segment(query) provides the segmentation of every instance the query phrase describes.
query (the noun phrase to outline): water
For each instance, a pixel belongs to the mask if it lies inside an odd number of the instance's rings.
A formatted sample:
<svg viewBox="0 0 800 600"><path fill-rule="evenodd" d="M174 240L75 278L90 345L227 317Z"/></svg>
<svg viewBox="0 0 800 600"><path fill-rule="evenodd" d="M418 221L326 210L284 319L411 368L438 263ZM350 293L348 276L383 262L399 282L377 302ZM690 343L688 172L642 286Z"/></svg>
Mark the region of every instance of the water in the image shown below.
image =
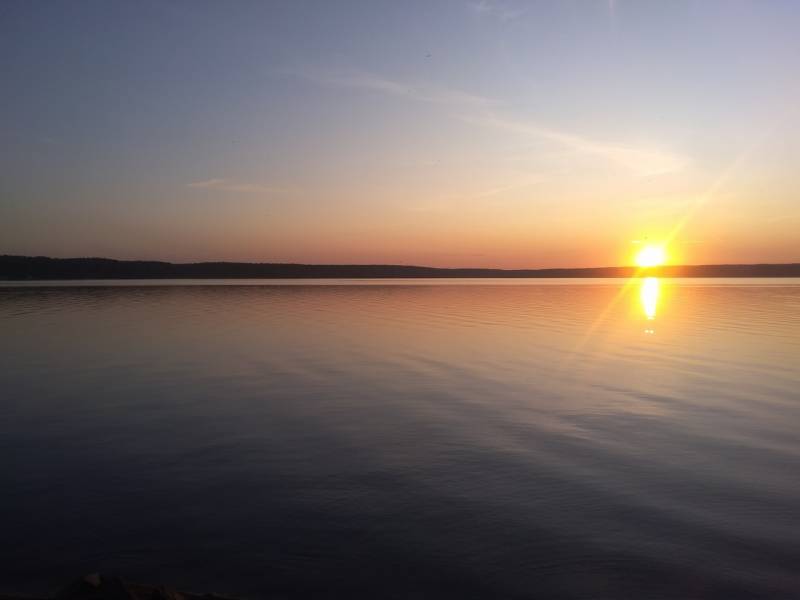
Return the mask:
<svg viewBox="0 0 800 600"><path fill-rule="evenodd" d="M786 280L263 282L141 282L0 286L3 361L0 365L0 592L50 593L79 574L101 570L135 580L253 597L488 598L788 598L800 596L800 280Z"/></svg>

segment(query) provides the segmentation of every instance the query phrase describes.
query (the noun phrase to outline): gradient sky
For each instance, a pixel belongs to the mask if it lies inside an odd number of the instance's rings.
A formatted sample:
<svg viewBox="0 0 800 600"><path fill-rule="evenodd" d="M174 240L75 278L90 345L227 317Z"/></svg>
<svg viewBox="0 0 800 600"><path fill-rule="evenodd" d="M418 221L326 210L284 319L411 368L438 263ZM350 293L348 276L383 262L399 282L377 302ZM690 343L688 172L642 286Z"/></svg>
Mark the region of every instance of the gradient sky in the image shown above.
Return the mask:
<svg viewBox="0 0 800 600"><path fill-rule="evenodd" d="M16 2L5 0L0 6L0 253L140 259L392 263L456 266L538 267L628 265L637 240L669 241L672 263L800 262L800 3L792 1L651 2L616 0L553 1L251 2Z"/></svg>

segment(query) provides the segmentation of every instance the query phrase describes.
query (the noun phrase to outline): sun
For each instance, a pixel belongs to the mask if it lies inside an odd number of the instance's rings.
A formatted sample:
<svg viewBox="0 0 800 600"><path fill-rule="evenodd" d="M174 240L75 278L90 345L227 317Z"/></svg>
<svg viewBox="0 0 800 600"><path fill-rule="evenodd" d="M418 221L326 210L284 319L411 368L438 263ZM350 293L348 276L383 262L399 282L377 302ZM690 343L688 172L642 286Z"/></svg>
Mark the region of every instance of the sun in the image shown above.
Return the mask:
<svg viewBox="0 0 800 600"><path fill-rule="evenodd" d="M664 247L653 245L647 245L638 252L635 259L638 266L644 268L653 267L661 265L666 261L666 253Z"/></svg>

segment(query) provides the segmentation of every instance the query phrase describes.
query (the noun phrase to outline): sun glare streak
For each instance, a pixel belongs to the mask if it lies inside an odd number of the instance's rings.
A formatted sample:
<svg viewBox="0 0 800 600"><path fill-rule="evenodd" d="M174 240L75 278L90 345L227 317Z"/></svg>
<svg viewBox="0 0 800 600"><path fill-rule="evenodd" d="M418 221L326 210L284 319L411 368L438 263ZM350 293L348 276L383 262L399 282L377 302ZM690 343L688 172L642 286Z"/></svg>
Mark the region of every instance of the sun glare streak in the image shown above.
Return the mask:
<svg viewBox="0 0 800 600"><path fill-rule="evenodd" d="M778 125L774 125L766 130L749 146L738 153L734 159L716 178L705 191L696 199L683 216L675 225L666 239L667 244L679 236L682 231L698 212L718 195L719 191L724 188L741 167L774 132Z"/></svg>
<svg viewBox="0 0 800 600"><path fill-rule="evenodd" d="M592 337L597 329L605 320L614 308L629 292L637 280L637 275L627 279L612 299L597 316L581 338L567 355L562 360L559 365L557 372L561 372L569 368L578 356L581 350Z"/></svg>
<svg viewBox="0 0 800 600"><path fill-rule="evenodd" d="M566 369L578 355L580 351L593 335L599 326L607 317L618 303L631 292L636 283L641 280L640 297L645 314L649 321L655 318L659 294L659 280L654 277L646 277L641 281L642 275L646 273L646 269L663 264L668 257L664 245L647 245L636 254L636 262L638 267L632 276L628 278L617 293L598 315L572 350L561 362L559 370ZM650 334L653 330L647 330Z"/></svg>

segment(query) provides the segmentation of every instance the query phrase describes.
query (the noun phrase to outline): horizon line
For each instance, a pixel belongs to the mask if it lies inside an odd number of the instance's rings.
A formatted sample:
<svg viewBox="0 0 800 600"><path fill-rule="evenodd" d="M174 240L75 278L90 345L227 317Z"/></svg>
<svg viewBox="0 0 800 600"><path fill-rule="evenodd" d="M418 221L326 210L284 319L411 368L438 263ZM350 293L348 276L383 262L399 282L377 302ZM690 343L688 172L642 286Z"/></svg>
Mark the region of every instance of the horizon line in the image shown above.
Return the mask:
<svg viewBox="0 0 800 600"><path fill-rule="evenodd" d="M294 262L217 260L206 260L181 262L157 259L122 259L99 256L76 256L58 257L42 255L5 254L0 254L0 259L13 259L67 261L106 261L120 263L151 263L176 266L227 265L257 266L261 265L303 267L370 267L421 269L444 271L500 271L504 272L551 271L579 271L621 269L633 269L644 271L690 267L698 268L721 267L787 267L800 265L800 261L773 263L766 262L750 263L701 263L665 264L646 268L631 264L582 267L522 267L518 268L462 266L432 266L419 264L370 262L358 263L316 263Z"/></svg>

